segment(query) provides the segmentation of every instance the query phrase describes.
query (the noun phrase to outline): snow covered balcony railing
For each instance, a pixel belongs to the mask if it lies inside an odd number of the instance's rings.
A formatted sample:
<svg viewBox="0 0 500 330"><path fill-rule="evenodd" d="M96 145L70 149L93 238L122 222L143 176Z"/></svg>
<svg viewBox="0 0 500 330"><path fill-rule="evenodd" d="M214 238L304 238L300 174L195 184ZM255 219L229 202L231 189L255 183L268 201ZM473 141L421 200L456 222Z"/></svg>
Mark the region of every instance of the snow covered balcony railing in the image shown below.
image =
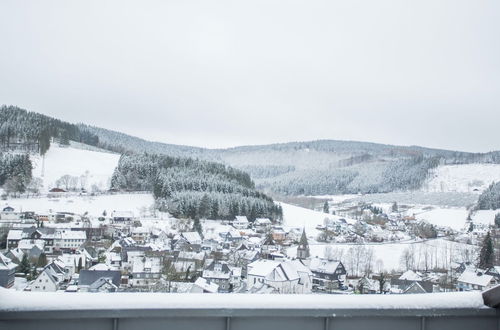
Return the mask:
<svg viewBox="0 0 500 330"><path fill-rule="evenodd" d="M0 329L47 330L61 329L130 330L180 329L225 330L293 330L382 329L484 329L499 329L500 321L498 310L485 306L481 292L468 292L404 295L253 295L231 294L177 294L155 293L53 293L19 292L2 289L0 293Z"/></svg>

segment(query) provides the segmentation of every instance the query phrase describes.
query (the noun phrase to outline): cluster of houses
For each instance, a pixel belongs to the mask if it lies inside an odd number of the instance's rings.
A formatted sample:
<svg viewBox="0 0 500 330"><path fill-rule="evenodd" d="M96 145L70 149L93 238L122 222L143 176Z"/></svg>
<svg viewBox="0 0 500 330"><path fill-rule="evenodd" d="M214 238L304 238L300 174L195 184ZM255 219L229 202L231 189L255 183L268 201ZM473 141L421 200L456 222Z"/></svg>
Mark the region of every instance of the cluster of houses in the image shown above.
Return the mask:
<svg viewBox="0 0 500 330"><path fill-rule="evenodd" d="M401 274L375 275L358 278L350 277L341 259L311 257L307 235L303 229L285 229L277 223L263 218L250 221L244 216L237 216L233 221L211 220L202 221L202 232L195 231L193 226L181 229L179 219L139 219L130 211L115 211L94 219L69 213L40 214L15 212L14 208L2 209L9 216L0 219L0 224L9 226L6 242L6 249L0 253L0 286L31 291L102 292L131 291L144 291L198 293L312 293L316 292L344 294L349 293L419 293L440 291L444 290L441 277L431 273L423 274L411 270ZM500 276L500 267L487 270L478 270L469 265L460 265L456 272L453 290L482 290L496 284ZM287 249L291 246L297 246L295 257L287 257ZM340 225L333 222L325 225L330 226ZM25 283L21 287L16 282Z"/></svg>

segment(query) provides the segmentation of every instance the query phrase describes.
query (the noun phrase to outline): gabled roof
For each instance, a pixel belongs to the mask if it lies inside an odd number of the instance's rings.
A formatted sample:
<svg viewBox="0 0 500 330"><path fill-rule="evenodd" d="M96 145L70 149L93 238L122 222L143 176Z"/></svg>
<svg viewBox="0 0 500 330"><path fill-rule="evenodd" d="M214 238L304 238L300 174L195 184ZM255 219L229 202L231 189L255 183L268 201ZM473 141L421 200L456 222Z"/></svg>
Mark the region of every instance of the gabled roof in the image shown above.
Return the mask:
<svg viewBox="0 0 500 330"><path fill-rule="evenodd" d="M121 272L117 270L81 270L79 274L79 278L78 283L79 286L89 286L99 279L102 278L110 278L114 285L119 286L121 277Z"/></svg>
<svg viewBox="0 0 500 330"><path fill-rule="evenodd" d="M329 259L319 258L315 257L317 258L312 258L310 261L309 267L312 272L327 274L334 274L336 270L337 270L341 263L340 261L328 260Z"/></svg>
<svg viewBox="0 0 500 330"><path fill-rule="evenodd" d="M208 281L202 277L200 277L195 281L194 285L199 287L205 291L211 293L216 293L218 290L218 285L214 283L212 283Z"/></svg>
<svg viewBox="0 0 500 330"><path fill-rule="evenodd" d="M0 254L0 270L11 270L16 268L17 266L17 264L13 263L10 258L7 257L1 253Z"/></svg>
<svg viewBox="0 0 500 330"><path fill-rule="evenodd" d="M469 284L482 286L484 287L488 285L492 281L494 277L492 275L488 275L483 272L479 271L475 271L465 270L459 277L456 281Z"/></svg>
<svg viewBox="0 0 500 330"><path fill-rule="evenodd" d="M247 271L248 275L263 277L267 280L272 281L287 281L296 280L300 278L300 273L304 273L310 275L312 275L310 270L303 264L298 260L288 260L284 261L268 260L257 260L247 266L248 270Z"/></svg>
<svg viewBox="0 0 500 330"><path fill-rule="evenodd" d="M109 277L101 277L92 283L89 287L89 291L92 291L97 290L103 286L106 285L108 285L112 287L112 289L116 290L118 287L117 285L113 283L113 278Z"/></svg>
<svg viewBox="0 0 500 330"><path fill-rule="evenodd" d="M181 233L181 236L190 244L201 244L202 241L201 237L198 232L194 231L195 232L185 232Z"/></svg>
<svg viewBox="0 0 500 330"><path fill-rule="evenodd" d="M421 281L422 279L422 277L418 274L416 273L412 270L408 270L399 277L399 280L417 281Z"/></svg>
<svg viewBox="0 0 500 330"><path fill-rule="evenodd" d="M243 223L248 223L248 220L246 216L237 216L236 215L235 220L234 222Z"/></svg>

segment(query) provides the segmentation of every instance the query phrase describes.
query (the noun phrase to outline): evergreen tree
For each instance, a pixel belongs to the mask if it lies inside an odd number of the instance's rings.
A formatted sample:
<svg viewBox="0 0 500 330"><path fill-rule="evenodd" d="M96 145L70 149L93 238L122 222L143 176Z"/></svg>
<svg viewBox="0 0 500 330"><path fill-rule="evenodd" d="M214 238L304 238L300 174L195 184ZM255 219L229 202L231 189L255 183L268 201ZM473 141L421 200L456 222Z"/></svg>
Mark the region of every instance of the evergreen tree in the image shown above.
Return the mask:
<svg viewBox="0 0 500 330"><path fill-rule="evenodd" d="M497 228L500 228L500 213L497 213L495 216L495 224Z"/></svg>
<svg viewBox="0 0 500 330"><path fill-rule="evenodd" d="M200 202L200 204L198 210L199 217L204 218L206 218L210 216L210 200L208 195L206 194L204 194Z"/></svg>
<svg viewBox="0 0 500 330"><path fill-rule="evenodd" d="M42 268L46 266L48 262L45 253L41 253L38 259L37 264L37 268Z"/></svg>
<svg viewBox="0 0 500 330"><path fill-rule="evenodd" d="M329 214L329 206L328 201L325 201L323 207L323 212Z"/></svg>
<svg viewBox="0 0 500 330"><path fill-rule="evenodd" d="M488 269L492 267L493 266L494 256L494 252L492 239L490 233L491 232L488 232L483 241L481 247L479 259L478 267L482 269Z"/></svg>
<svg viewBox="0 0 500 330"><path fill-rule="evenodd" d="M397 202L395 202L393 203L391 208L392 212L398 212L398 206Z"/></svg>
<svg viewBox="0 0 500 330"><path fill-rule="evenodd" d="M77 269L77 273L79 273L83 267L82 264L82 258L80 257L78 262Z"/></svg>
<svg viewBox="0 0 500 330"><path fill-rule="evenodd" d="M28 257L26 253L24 253L21 261L18 267L19 267L19 271L20 273L24 273L25 275L29 275L31 272L31 265L28 259Z"/></svg>
<svg viewBox="0 0 500 330"><path fill-rule="evenodd" d="M219 205L217 200L214 200L212 203L210 216L212 220L213 219L217 219L217 218L219 215Z"/></svg>
<svg viewBox="0 0 500 330"><path fill-rule="evenodd" d="M193 231L194 231L198 232L201 237L203 237L203 231L201 223L199 218L195 218L193 224Z"/></svg>

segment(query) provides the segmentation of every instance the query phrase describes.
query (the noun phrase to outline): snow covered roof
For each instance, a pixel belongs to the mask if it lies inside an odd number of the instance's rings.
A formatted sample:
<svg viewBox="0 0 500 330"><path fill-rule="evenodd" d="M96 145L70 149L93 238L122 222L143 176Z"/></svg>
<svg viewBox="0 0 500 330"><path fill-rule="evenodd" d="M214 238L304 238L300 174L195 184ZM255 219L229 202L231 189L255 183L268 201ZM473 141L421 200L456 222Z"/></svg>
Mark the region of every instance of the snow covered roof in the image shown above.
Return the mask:
<svg viewBox="0 0 500 330"><path fill-rule="evenodd" d="M14 229L10 229L8 233L7 240L19 240L23 238L23 230Z"/></svg>
<svg viewBox="0 0 500 330"><path fill-rule="evenodd" d="M189 242L187 243L194 244L201 244L202 240L201 237L198 232L194 231L196 232L185 232L181 233L181 236Z"/></svg>
<svg viewBox="0 0 500 330"><path fill-rule="evenodd" d="M405 272L399 277L399 280L417 281L421 281L422 279L422 277L418 274L413 271L413 270L409 270Z"/></svg>
<svg viewBox="0 0 500 330"><path fill-rule="evenodd" d="M223 279L229 279L232 273L231 274L231 270L228 266L227 263L219 261L213 261L203 272L202 276L206 278Z"/></svg>
<svg viewBox="0 0 500 330"><path fill-rule="evenodd" d="M86 232L82 230L57 230L56 234L56 238L58 236L62 239L71 239L86 240L87 236L86 237Z"/></svg>
<svg viewBox="0 0 500 330"><path fill-rule="evenodd" d="M328 274L334 274L340 264L340 261L335 261L322 258L316 258L318 257L310 259L309 269L314 272Z"/></svg>
<svg viewBox="0 0 500 330"><path fill-rule="evenodd" d="M467 270L465 270L459 277L456 281L466 283L468 284L477 285L485 287L486 286L493 280L493 276L484 274L484 272L479 272Z"/></svg>
<svg viewBox="0 0 500 330"><path fill-rule="evenodd" d="M214 283L212 283L208 281L202 277L200 277L195 281L194 285L199 287L203 289L205 291L210 293L214 293L218 292L218 285Z"/></svg>
<svg viewBox="0 0 500 330"><path fill-rule="evenodd" d="M300 273L305 273L311 276L311 271L304 265L298 260L288 260L284 261L268 260L258 260L246 266L248 267L247 274L255 276L264 277L270 281L286 281L295 280L300 278Z"/></svg>
<svg viewBox="0 0 500 330"><path fill-rule="evenodd" d="M45 241L40 239L39 240L21 239L18 244L18 248L25 250L29 250L36 246L41 250L43 250L45 245Z"/></svg>
<svg viewBox="0 0 500 330"><path fill-rule="evenodd" d="M131 211L113 211L112 214L112 218L134 218L134 213Z"/></svg>
<svg viewBox="0 0 500 330"><path fill-rule="evenodd" d="M133 273L160 273L161 271L161 262L160 258L156 257L146 257L138 256L133 259L132 270Z"/></svg>
<svg viewBox="0 0 500 330"><path fill-rule="evenodd" d="M1 253L0 254L0 270L11 270L17 267L17 264L13 263L10 258L7 257Z"/></svg>
<svg viewBox="0 0 500 330"><path fill-rule="evenodd" d="M248 220L246 216L237 216L236 215L235 220L234 222L241 223L248 223Z"/></svg>
<svg viewBox="0 0 500 330"><path fill-rule="evenodd" d="M271 223L270 219L266 218L257 218L254 223L258 225L267 225L271 224Z"/></svg>
<svg viewBox="0 0 500 330"><path fill-rule="evenodd" d="M110 266L103 263L99 263L89 268L89 270L94 271L101 271L110 270L114 270L114 268Z"/></svg>

